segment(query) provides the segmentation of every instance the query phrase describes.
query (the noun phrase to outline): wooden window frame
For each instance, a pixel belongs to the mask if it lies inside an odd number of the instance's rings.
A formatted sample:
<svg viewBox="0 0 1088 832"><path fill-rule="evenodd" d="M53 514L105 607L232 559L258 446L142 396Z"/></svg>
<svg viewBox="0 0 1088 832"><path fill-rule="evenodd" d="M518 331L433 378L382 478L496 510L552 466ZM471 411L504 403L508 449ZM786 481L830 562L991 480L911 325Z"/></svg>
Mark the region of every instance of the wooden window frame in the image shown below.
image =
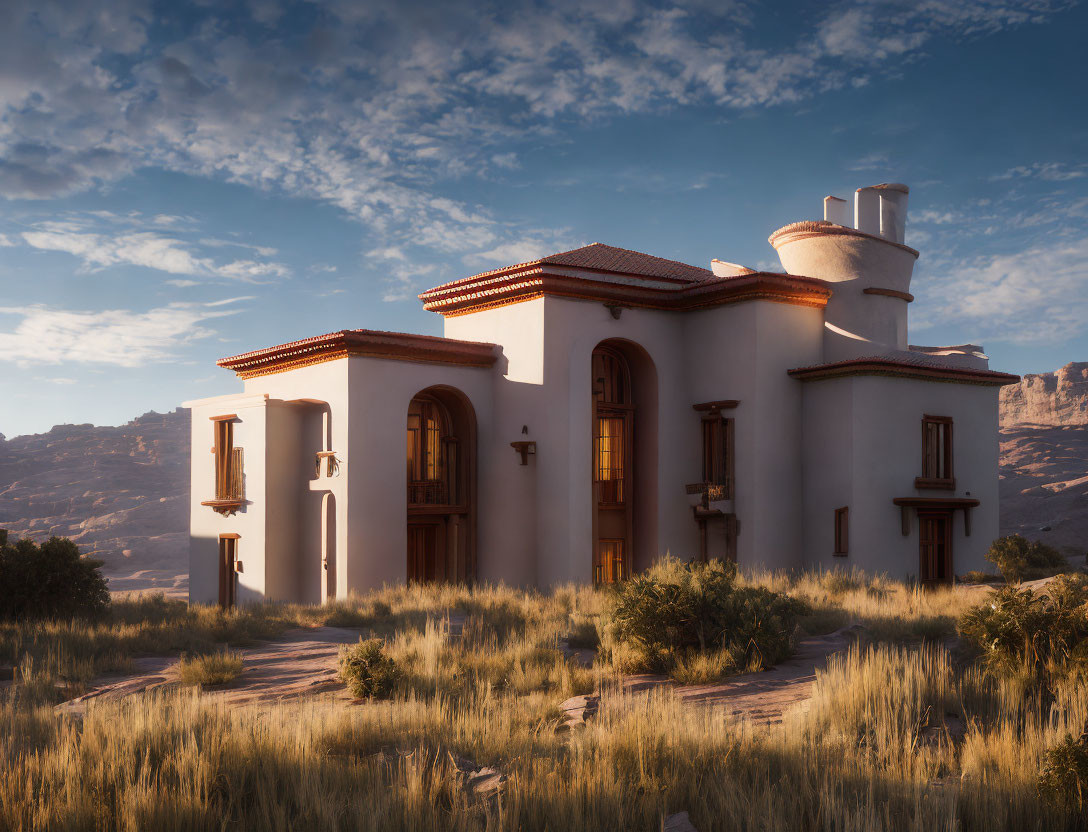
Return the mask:
<svg viewBox="0 0 1088 832"><path fill-rule="evenodd" d="M430 395L420 395L412 399L407 417L406 469L408 486L407 497L410 510L423 508L458 507L463 504L465 487L462 481L462 451L459 437L455 435L453 417L445 403Z"/></svg>
<svg viewBox="0 0 1088 832"><path fill-rule="evenodd" d="M849 548L849 506L834 509L834 556L847 556Z"/></svg>
<svg viewBox="0 0 1088 832"><path fill-rule="evenodd" d="M219 578L219 605L224 609L230 609L237 604L237 575L241 570L242 565L238 558L238 542L241 536L233 532L219 535L218 544Z"/></svg>
<svg viewBox="0 0 1088 832"><path fill-rule="evenodd" d="M948 417L924 414L922 420L922 475L915 479L915 488L922 490L955 490L953 431L953 419ZM931 444L931 434L935 434L935 441Z"/></svg>
<svg viewBox="0 0 1088 832"><path fill-rule="evenodd" d="M232 515L246 503L244 495L244 453L242 448L234 446L234 422L239 419L236 414L209 417L214 427L214 443L211 450L214 455L214 500L202 501L201 505L210 507L219 514Z"/></svg>
<svg viewBox="0 0 1088 832"><path fill-rule="evenodd" d="M735 419L723 417L718 411L701 419L702 439L702 479L706 487L717 486L720 490L718 499L733 499Z"/></svg>

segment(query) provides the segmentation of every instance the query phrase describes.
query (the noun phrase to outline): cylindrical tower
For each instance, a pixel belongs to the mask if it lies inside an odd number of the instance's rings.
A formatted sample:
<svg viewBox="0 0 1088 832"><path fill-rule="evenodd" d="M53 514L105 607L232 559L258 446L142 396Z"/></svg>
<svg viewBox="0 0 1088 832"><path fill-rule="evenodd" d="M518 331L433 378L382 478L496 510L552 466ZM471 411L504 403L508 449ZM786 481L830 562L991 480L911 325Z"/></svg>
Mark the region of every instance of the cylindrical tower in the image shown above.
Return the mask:
<svg viewBox="0 0 1088 832"><path fill-rule="evenodd" d="M836 285L825 311L824 358L829 362L883 354L893 350L907 350L907 314L911 276L918 252L903 243L909 188L899 184L885 184L860 189L855 193L854 227L846 226L846 202L833 197L825 198L825 220L796 222L775 231L769 238L788 274L820 278Z"/></svg>

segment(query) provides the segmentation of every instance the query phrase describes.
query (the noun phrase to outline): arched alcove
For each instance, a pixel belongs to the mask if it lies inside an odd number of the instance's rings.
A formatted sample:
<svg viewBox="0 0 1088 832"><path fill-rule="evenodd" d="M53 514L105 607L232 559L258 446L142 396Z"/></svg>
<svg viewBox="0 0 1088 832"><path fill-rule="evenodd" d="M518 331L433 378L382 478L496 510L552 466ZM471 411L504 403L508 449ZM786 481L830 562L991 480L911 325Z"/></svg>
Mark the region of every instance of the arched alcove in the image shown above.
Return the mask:
<svg viewBox="0 0 1088 832"><path fill-rule="evenodd" d="M476 422L472 406L463 393L451 387L437 386L418 392L410 401L407 417L407 575L409 582L473 582L476 572L475 542Z"/></svg>
<svg viewBox="0 0 1088 832"><path fill-rule="evenodd" d="M653 361L642 347L628 340L610 339L599 343L592 353L592 419L593 579L595 583L614 583L649 565L657 554L657 377Z"/></svg>

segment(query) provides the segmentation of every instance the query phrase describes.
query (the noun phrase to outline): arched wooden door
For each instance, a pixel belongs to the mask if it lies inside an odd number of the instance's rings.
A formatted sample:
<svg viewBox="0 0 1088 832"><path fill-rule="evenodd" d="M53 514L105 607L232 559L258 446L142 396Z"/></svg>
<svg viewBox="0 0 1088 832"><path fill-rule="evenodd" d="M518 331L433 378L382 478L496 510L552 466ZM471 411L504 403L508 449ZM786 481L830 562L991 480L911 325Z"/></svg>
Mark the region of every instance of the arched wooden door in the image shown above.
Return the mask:
<svg viewBox="0 0 1088 832"><path fill-rule="evenodd" d="M596 584L613 583L629 577L631 565L634 494L634 441L636 418L630 368L624 355L614 348L603 345L595 349L592 356L594 442L593 447L593 495L595 516L594 529L593 578Z"/></svg>
<svg viewBox="0 0 1088 832"><path fill-rule="evenodd" d="M408 488L407 575L409 582L471 582L475 577L473 506L475 443L475 423L469 407L452 392L434 388L412 398L407 415L407 484Z"/></svg>

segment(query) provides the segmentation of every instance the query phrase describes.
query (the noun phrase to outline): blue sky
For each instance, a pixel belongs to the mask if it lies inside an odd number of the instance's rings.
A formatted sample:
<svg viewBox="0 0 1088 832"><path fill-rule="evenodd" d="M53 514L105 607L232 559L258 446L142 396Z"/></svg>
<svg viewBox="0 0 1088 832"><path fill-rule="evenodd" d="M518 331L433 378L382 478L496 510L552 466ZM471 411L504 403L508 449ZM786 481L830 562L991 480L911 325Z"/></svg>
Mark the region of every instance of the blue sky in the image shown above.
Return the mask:
<svg viewBox="0 0 1088 832"><path fill-rule="evenodd" d="M912 287L911 341L924 344L983 343L996 369L1039 373L1088 356L1088 122L1085 6L1056 0L782 3L706 2L672 6L631 0L605 3L241 2L152 3L138 0L68 3L8 0L0 5L0 431L9 437L66 422L120 423L140 413L238 389L234 376L213 366L218 357L343 328L365 327L440 334L441 319L421 309L415 294L447 280L597 240L705 266L712 257L778 270L767 234L785 223L819 216L822 197L885 181L906 181L912 189L907 242L922 251Z"/></svg>

